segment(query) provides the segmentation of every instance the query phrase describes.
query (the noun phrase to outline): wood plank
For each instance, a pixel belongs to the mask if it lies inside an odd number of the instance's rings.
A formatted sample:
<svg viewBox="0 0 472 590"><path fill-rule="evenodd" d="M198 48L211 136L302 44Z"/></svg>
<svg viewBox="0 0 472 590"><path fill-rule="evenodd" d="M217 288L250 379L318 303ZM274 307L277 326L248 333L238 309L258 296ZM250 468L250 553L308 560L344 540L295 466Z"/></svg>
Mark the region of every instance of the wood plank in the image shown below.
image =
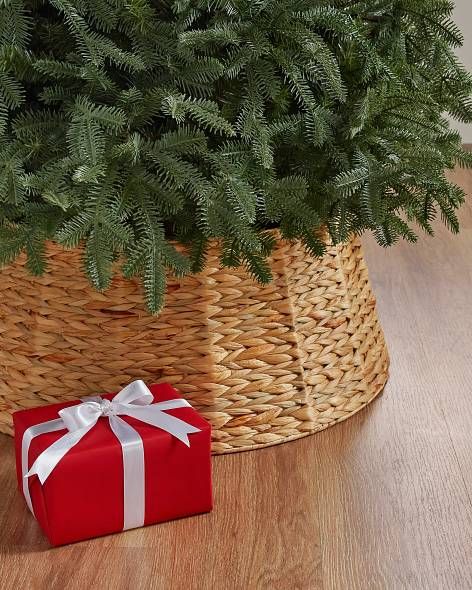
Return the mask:
<svg viewBox="0 0 472 590"><path fill-rule="evenodd" d="M211 514L132 531L50 551L34 521L27 513L13 479L13 450L10 438L1 435L0 444L2 493L0 503L0 577L2 590L17 588L51 589L60 588L64 580L69 580L67 588L154 588L158 589L181 588L186 580L189 588L290 588L321 587L321 573L318 519L311 517L317 512L318 502L311 471L307 469L304 457L309 445L287 445L257 452L214 458L215 511ZM130 575L133 583L127 581Z"/></svg>

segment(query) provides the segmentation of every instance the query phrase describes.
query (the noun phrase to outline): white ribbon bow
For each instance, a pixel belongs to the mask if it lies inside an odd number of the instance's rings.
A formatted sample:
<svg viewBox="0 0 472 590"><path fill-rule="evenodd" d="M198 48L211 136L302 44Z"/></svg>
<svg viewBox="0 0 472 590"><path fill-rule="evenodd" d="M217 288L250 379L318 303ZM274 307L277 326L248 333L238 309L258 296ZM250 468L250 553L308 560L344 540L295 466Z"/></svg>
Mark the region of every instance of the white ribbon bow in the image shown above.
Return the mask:
<svg viewBox="0 0 472 590"><path fill-rule="evenodd" d="M96 424L101 417L107 417L111 429L121 444L123 457L124 483L124 530L144 525L145 499L145 479L144 448L142 440L138 432L119 416L130 416L167 432L189 446L188 434L201 430L176 417L165 413L166 410L191 406L185 399L174 399L153 404L153 395L142 380L137 380L124 387L111 401L98 396L83 398L80 404L68 407L59 411L60 418L30 427L23 434L22 450L23 490L29 509L34 515L29 489L28 478L36 473L42 485L67 452L81 440ZM34 437L44 433L60 430L65 428L69 431L41 453L28 472L28 450Z"/></svg>

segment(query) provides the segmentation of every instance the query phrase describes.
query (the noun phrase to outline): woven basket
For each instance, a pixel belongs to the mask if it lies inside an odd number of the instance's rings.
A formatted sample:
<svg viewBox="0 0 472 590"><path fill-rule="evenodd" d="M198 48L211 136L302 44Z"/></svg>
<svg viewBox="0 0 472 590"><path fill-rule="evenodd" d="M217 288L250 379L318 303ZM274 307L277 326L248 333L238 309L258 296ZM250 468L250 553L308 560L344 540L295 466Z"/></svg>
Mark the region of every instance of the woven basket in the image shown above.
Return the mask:
<svg viewBox="0 0 472 590"><path fill-rule="evenodd" d="M48 246L49 271L42 277L33 277L26 272L23 258L0 272L0 431L12 434L12 411L75 398L88 394L115 391L137 377L149 382L168 382L176 386L213 425L213 453L225 453L271 445L314 433L346 418L360 410L382 390L388 377L388 357L360 244L356 238L347 245L329 248L323 259L312 259L299 243L280 242L271 259L275 281L267 286L258 285L241 269L226 269L219 267L217 245L209 252L207 268L201 274L180 280L169 277L165 310L157 317L146 314L139 283L116 278L107 293L94 292L81 272L81 251L67 251L53 244Z"/></svg>

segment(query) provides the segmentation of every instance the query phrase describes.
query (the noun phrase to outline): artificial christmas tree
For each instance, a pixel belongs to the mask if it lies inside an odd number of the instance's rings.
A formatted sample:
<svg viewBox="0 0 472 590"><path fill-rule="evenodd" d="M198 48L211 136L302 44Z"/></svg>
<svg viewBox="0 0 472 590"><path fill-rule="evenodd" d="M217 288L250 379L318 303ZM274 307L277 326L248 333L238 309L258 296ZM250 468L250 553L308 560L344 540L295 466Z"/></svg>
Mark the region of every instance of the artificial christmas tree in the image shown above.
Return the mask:
<svg viewBox="0 0 472 590"><path fill-rule="evenodd" d="M222 263L230 265L244 264L261 281L271 278L265 259L275 244L266 228L277 225L285 238L300 238L316 256L325 250L315 231L325 225L336 243L369 228L382 244L391 244L399 237L415 239L402 214L429 232L437 209L454 230L458 227L454 213L464 194L445 180L444 169L471 159L461 151L459 134L451 131L443 114L448 112L464 121L472 121L472 80L456 60L452 49L461 43L460 34L449 18L454 3L443 0L373 0L364 2L307 0L179 0L175 1L67 0L36 1L10 0L0 5L0 108L3 137L0 149L1 238L0 260L8 264L24 249L28 255L28 268L35 273L44 272L44 240L54 239L70 248L84 242L86 271L98 290L110 285L113 258L122 256L124 276L142 275L150 311L158 311L163 304L166 266L180 275L203 268L206 245L211 238L223 239ZM189 246L189 257L181 255L170 239Z"/></svg>
<svg viewBox="0 0 472 590"><path fill-rule="evenodd" d="M164 304L167 268L179 277L204 270L208 249L219 243L220 264L231 269L242 265L260 282L271 281L271 267L266 260L289 242L302 244L314 258L325 254L327 242L340 249L332 255L341 268L335 280L348 294L344 310L357 295L350 277L357 262L342 266L342 243L369 229L383 246L402 238L415 241L414 225L432 234L432 221L439 212L451 229L457 231L456 210L463 201L463 191L447 181L443 170L472 160L461 148L459 135L449 129L447 113L463 121L472 121L472 79L453 55L462 38L450 19L453 3L443 0L374 0L356 3L346 0L181 0L157 2L149 0L59 0L37 1L8 0L0 5L0 118L3 136L0 146L0 260L14 281L24 263L33 274L47 273L46 262L60 246L82 249L87 277L98 291L111 287L114 272L142 279L148 310L158 312ZM11 365L23 347L10 344L2 366ZM29 392L43 389L44 365ZM16 270L14 261L22 251L26 257ZM320 353L328 374L332 367L326 356ZM310 376L298 381L317 387ZM32 315L48 315L43 306ZM301 352L299 374L306 369ZM353 352L353 367L362 364ZM50 296L63 305L63 295ZM341 359L345 352L341 345L336 355ZM359 337L349 344L355 352ZM211 367L221 367L218 357ZM215 407L208 398L201 403Z"/></svg>

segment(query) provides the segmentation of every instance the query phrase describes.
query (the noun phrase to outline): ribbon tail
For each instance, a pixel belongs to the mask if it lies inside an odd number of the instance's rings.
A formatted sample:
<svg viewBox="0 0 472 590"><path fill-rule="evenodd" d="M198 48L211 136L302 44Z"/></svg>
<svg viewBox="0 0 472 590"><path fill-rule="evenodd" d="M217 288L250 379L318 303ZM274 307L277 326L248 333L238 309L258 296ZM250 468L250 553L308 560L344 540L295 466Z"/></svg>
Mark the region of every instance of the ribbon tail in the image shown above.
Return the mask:
<svg viewBox="0 0 472 590"><path fill-rule="evenodd" d="M172 399L164 401L153 403L151 407L159 409L162 411L186 407L192 407L190 403L186 400L182 398L175 398L177 399Z"/></svg>
<svg viewBox="0 0 472 590"><path fill-rule="evenodd" d="M34 511L29 490L29 482L26 476L28 469L28 463L29 449L32 441L35 437L45 433L52 432L65 429L65 425L62 419L59 418L32 426L25 430L22 440L22 448L21 465L23 481L22 482L23 493L28 507L34 517Z"/></svg>
<svg viewBox="0 0 472 590"><path fill-rule="evenodd" d="M67 452L81 440L85 434L95 426L97 420L82 428L66 434L56 441L39 455L28 472L24 477L27 478L35 474L37 475L42 485Z"/></svg>
<svg viewBox="0 0 472 590"><path fill-rule="evenodd" d="M127 406L124 413L141 421L161 429L167 432L181 441L190 448L190 442L187 434L200 432L200 429L176 417L166 413L153 405L148 406L134 407Z"/></svg>

